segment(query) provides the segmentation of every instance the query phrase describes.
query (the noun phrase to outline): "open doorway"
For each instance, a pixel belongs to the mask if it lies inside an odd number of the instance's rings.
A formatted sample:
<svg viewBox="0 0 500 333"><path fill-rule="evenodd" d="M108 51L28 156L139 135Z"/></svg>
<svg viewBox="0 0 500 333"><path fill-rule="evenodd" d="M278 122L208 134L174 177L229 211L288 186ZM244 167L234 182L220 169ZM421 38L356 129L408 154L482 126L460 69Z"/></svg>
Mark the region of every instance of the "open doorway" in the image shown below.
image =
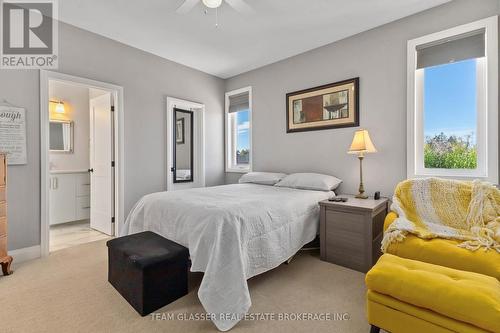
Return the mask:
<svg viewBox="0 0 500 333"><path fill-rule="evenodd" d="M89 242L110 238L119 232L115 222L121 221L122 169L118 169L121 146L118 109L122 88L103 83L52 72L43 72L41 76L41 99L42 111L41 124L42 186L41 204L42 208L42 256L58 250Z"/></svg>

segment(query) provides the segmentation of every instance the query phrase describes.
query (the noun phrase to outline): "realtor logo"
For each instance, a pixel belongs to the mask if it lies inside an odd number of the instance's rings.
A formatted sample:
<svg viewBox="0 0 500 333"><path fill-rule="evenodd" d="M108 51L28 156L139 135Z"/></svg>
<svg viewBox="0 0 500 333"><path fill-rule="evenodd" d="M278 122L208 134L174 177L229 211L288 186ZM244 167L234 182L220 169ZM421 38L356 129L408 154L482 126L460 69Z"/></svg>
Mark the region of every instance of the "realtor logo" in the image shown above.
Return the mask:
<svg viewBox="0 0 500 333"><path fill-rule="evenodd" d="M0 0L1 4L1 33L0 68L5 69L57 69L57 35L57 4L56 0Z"/></svg>

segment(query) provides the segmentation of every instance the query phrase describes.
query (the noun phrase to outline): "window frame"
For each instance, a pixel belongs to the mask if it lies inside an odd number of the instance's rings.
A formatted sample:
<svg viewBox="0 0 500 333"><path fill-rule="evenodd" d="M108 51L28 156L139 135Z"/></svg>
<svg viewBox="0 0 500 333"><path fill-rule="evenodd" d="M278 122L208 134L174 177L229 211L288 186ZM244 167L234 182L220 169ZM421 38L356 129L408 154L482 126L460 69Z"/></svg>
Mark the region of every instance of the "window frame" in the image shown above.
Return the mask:
<svg viewBox="0 0 500 333"><path fill-rule="evenodd" d="M252 123L253 113L252 90L252 86L242 88L230 91L225 93L225 172L230 173L246 173L252 171L253 160L252 137ZM234 165L232 161L235 150L233 147L233 143L236 139L234 130L235 126L235 123L231 124L231 120L229 116L230 97L233 96L248 92L249 104L249 114L248 118L249 124L249 150L250 154L248 167L238 167Z"/></svg>
<svg viewBox="0 0 500 333"><path fill-rule="evenodd" d="M407 177L412 178L436 176L441 177L449 177L468 180L477 178L498 184L498 49L498 18L494 16L428 35L408 41L407 48ZM423 71L417 71L417 47L471 32L485 29L485 54L486 58L483 65L479 64L477 77L483 75L485 79L482 83L478 79L477 90L484 98L478 96L477 111L477 136L476 134L478 164L476 169L435 169L425 168L423 152L424 144L424 112L423 108L424 78Z"/></svg>

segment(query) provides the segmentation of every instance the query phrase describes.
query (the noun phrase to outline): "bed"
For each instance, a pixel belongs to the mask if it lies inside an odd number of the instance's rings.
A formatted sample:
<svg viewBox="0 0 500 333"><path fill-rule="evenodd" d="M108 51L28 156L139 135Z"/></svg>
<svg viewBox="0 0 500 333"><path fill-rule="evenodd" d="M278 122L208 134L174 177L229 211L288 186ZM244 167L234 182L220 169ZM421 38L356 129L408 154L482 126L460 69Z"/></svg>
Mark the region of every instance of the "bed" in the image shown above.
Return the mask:
<svg viewBox="0 0 500 333"><path fill-rule="evenodd" d="M247 283L247 279L277 267L296 253L301 247L315 238L319 227L319 201L335 196L333 192L304 190L256 184L235 184L220 186L169 192L160 192L144 196L133 208L127 219L122 235L126 235L148 230L159 234L188 248L192 260L191 272L205 272L198 293L199 299L212 320L219 330L227 331L239 322L252 306Z"/></svg>

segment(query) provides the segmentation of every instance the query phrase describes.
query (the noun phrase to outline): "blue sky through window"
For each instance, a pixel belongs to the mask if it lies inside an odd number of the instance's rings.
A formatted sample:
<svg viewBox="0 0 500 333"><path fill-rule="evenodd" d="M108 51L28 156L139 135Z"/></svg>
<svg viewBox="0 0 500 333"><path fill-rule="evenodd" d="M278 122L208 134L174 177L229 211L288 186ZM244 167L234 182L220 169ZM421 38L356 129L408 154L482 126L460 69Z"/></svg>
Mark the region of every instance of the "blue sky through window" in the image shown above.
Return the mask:
<svg viewBox="0 0 500 333"><path fill-rule="evenodd" d="M248 149L249 149L249 111L247 110L248 111L243 111L237 112L237 150Z"/></svg>
<svg viewBox="0 0 500 333"><path fill-rule="evenodd" d="M448 136L453 135L463 137L467 135L472 135L472 142L475 142L476 126L477 122L476 115L477 100L476 85L476 59L472 59L454 63L425 68L424 77L424 134L426 137L436 135L442 132Z"/></svg>

